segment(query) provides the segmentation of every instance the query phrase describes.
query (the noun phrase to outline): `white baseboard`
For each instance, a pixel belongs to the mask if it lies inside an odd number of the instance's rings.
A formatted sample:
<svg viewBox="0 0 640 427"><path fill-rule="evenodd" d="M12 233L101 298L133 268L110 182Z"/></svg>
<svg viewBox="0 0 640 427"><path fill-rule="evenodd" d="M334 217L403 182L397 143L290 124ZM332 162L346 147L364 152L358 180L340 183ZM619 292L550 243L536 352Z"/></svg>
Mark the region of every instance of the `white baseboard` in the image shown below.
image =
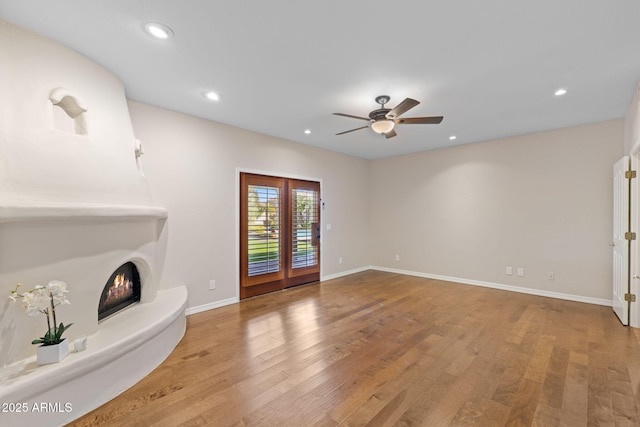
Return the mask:
<svg viewBox="0 0 640 427"><path fill-rule="evenodd" d="M514 286L468 279L446 276L396 269L376 266L369 267L375 270L432 279L471 285L527 294L555 298L559 299L605 306L612 307L612 300L603 299L555 292Z"/></svg>
<svg viewBox="0 0 640 427"><path fill-rule="evenodd" d="M339 278L353 274L365 271L372 269L372 267L370 266L363 266L365 267L361 267L354 269L330 275L326 275L322 277L320 281L322 282Z"/></svg>
<svg viewBox="0 0 640 427"><path fill-rule="evenodd" d="M218 308L229 305L234 304L239 302L239 298L236 297L223 300L192 307L186 309L185 312L186 316Z"/></svg>

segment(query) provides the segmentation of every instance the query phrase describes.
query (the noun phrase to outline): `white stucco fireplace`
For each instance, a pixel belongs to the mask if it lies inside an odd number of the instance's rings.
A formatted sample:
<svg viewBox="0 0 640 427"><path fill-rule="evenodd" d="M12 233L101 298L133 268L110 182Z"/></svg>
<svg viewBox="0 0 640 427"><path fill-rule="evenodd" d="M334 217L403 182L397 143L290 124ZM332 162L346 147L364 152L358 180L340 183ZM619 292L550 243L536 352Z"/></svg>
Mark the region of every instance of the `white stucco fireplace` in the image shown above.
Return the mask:
<svg viewBox="0 0 640 427"><path fill-rule="evenodd" d="M160 284L164 255L162 239L168 219L167 210L153 204L142 166L142 144L134 137L122 84L116 77L85 57L53 41L0 21L0 94L0 240L0 403L25 405L26 410L0 413L0 425L61 425L78 417L111 399L144 377L167 357L183 336L185 329L186 287ZM45 318L28 317L18 304L10 304L6 297L19 281L26 289L55 279L68 283L70 305L60 306L57 321L74 324L65 335L71 342L87 337L87 349L70 355L59 364L36 366L35 349L29 342L45 333ZM140 302L98 321L98 306L105 284L116 269L129 262L135 265L140 277ZM55 411L40 412L33 409L42 404Z"/></svg>

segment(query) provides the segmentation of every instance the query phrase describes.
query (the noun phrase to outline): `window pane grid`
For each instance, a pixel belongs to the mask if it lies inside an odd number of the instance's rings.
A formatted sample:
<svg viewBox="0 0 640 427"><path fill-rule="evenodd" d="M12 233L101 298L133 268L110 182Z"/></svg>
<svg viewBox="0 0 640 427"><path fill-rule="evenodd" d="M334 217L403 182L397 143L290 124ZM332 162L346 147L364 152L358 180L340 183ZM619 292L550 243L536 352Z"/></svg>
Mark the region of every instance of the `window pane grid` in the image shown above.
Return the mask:
<svg viewBox="0 0 640 427"><path fill-rule="evenodd" d="M313 225L318 223L318 194L315 190L296 189L292 189L292 238L291 269L313 266L317 265L318 261L318 246L313 244L313 240L317 231L313 229Z"/></svg>
<svg viewBox="0 0 640 427"><path fill-rule="evenodd" d="M248 185L248 275L253 276L281 271L280 239L280 224L281 198L280 189L276 187Z"/></svg>

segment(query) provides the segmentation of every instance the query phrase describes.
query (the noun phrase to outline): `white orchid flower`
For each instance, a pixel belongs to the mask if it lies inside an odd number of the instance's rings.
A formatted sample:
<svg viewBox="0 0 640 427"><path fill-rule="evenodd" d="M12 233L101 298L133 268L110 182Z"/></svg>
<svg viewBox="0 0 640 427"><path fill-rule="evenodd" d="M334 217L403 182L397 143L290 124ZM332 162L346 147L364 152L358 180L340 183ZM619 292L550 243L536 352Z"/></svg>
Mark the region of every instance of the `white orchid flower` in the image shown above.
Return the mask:
<svg viewBox="0 0 640 427"><path fill-rule="evenodd" d="M61 304L70 304L65 295L64 294L70 292L66 289L67 285L65 282L58 280L54 280L49 282L47 288L51 295L56 305Z"/></svg>
<svg viewBox="0 0 640 427"><path fill-rule="evenodd" d="M30 316L36 316L41 313L46 316L48 326L52 320L54 325L47 333L44 337L33 341L33 344L52 345L60 343L62 333L72 325L72 323L65 326L61 323L59 327L57 326L56 313L55 307L61 304L71 304L64 294L68 292L66 283L58 280L54 280L49 282L47 286L37 285L33 289L23 293L17 292L21 284L17 284L15 289L11 291L8 300L14 303L20 298L26 313Z"/></svg>
<svg viewBox="0 0 640 427"><path fill-rule="evenodd" d="M35 289L32 291L24 293L22 302L24 303L25 309L30 316L34 316L41 312L44 313L50 306L50 300L45 288L41 287Z"/></svg>
<svg viewBox="0 0 640 427"><path fill-rule="evenodd" d="M44 292L40 292L36 294L36 296L33 301L33 305L40 311L44 311L50 308L51 302L50 297L46 291L46 289Z"/></svg>
<svg viewBox="0 0 640 427"><path fill-rule="evenodd" d="M48 283L47 288L54 296L60 296L63 294L68 292L67 288L67 284L63 281L57 280L53 280Z"/></svg>
<svg viewBox="0 0 640 427"><path fill-rule="evenodd" d="M35 297L35 295L34 293L29 291L22 294L22 302L27 305L31 305L31 300L32 302Z"/></svg>
<svg viewBox="0 0 640 427"><path fill-rule="evenodd" d="M38 301L37 300L37 295L32 292L27 292L22 295L22 300L25 310L29 316L36 316L40 311L37 305Z"/></svg>

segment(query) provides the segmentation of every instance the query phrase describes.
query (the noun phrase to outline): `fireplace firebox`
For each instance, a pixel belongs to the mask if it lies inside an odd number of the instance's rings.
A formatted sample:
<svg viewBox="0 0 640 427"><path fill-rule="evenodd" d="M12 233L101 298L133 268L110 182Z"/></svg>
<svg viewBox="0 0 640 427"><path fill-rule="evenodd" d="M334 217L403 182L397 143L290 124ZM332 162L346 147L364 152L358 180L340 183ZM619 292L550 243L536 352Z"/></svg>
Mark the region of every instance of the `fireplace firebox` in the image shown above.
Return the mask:
<svg viewBox="0 0 640 427"><path fill-rule="evenodd" d="M135 264L131 262L127 262L118 268L111 276L108 280L103 290L98 307L98 319L99 321L125 308L130 305L140 301L141 289L140 275Z"/></svg>

